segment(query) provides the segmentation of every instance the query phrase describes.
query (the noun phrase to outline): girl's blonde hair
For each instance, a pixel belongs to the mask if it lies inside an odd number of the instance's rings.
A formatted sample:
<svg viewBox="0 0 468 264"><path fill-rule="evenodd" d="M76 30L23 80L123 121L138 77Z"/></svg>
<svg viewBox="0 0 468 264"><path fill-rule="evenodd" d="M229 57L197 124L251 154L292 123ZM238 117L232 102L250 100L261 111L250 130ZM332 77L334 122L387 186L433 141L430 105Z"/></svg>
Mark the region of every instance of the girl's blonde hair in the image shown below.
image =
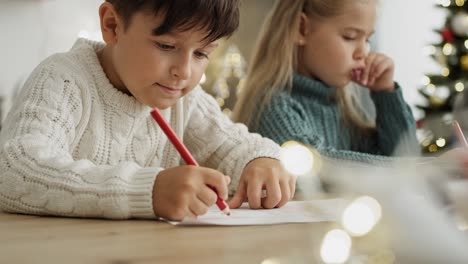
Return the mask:
<svg viewBox="0 0 468 264"><path fill-rule="evenodd" d="M270 102L273 95L283 90L291 91L293 74L297 66L297 46L295 42L298 33L300 18L302 12L313 17L320 18L332 17L340 14L346 4L352 0L277 0L264 23L253 53L253 57L249 66L248 75L239 92L239 97L233 112L234 121L243 123L252 128L258 126L259 118L263 110ZM375 124L368 123L361 114L356 102L355 89L337 89L337 101L345 123L354 125L365 131L373 130Z"/></svg>

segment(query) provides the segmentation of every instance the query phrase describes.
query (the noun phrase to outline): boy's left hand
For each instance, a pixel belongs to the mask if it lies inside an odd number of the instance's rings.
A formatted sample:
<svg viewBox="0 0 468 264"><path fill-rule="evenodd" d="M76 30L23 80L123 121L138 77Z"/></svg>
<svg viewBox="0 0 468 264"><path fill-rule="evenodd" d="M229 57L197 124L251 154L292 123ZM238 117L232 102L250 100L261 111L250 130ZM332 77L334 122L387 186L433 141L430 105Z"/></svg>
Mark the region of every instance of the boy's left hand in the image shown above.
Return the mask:
<svg viewBox="0 0 468 264"><path fill-rule="evenodd" d="M284 206L294 195L296 178L285 170L279 160L268 158L257 158L249 163L244 169L239 182L237 190L233 197L229 202L229 206L232 208L237 208L241 206L243 202L247 199L251 209L267 208L267 209ZM262 190L266 190L266 197L262 197Z"/></svg>
<svg viewBox="0 0 468 264"><path fill-rule="evenodd" d="M394 79L394 63L392 59L384 54L380 53L370 52L365 59L365 67L361 69L354 70L352 75L353 81L363 86L368 87L372 91L376 92L383 91L393 91L395 88Z"/></svg>

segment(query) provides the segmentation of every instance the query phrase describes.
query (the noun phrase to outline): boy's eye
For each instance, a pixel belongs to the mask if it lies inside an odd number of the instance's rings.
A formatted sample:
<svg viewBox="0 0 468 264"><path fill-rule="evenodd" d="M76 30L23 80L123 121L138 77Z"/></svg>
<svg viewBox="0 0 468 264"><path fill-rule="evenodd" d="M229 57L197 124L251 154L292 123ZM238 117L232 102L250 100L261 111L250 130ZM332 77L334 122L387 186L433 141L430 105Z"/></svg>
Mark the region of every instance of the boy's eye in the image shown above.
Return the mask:
<svg viewBox="0 0 468 264"><path fill-rule="evenodd" d="M203 52L197 51L196 50L195 55L196 57L200 58L204 58L209 59L209 58L208 54Z"/></svg>
<svg viewBox="0 0 468 264"><path fill-rule="evenodd" d="M174 46L158 42L155 42L156 46L163 50L171 50L175 48Z"/></svg>
<svg viewBox="0 0 468 264"><path fill-rule="evenodd" d="M347 35L343 36L344 39L349 41L356 40L356 37L352 36L345 36Z"/></svg>

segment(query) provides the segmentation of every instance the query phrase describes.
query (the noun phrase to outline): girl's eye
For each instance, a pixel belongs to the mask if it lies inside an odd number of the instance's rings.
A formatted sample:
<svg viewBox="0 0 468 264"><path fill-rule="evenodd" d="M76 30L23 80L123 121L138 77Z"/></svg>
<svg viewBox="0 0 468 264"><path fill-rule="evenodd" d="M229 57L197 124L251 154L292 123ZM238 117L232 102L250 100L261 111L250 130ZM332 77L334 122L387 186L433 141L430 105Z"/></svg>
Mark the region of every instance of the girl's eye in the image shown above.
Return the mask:
<svg viewBox="0 0 468 264"><path fill-rule="evenodd" d="M209 59L209 58L208 54L204 53L205 52L196 51L195 54L196 57L204 59Z"/></svg>
<svg viewBox="0 0 468 264"><path fill-rule="evenodd" d="M173 50L175 47L171 45L166 44L158 42L155 42L156 46L163 50Z"/></svg>

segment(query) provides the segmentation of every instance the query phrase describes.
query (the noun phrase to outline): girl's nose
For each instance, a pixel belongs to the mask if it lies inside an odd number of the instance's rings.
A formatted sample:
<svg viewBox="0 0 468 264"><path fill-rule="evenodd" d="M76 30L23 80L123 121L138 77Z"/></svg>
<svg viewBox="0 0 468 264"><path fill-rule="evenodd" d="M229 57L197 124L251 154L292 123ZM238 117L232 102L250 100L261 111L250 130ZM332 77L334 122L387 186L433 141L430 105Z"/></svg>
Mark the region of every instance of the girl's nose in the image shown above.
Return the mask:
<svg viewBox="0 0 468 264"><path fill-rule="evenodd" d="M361 44L356 50L354 54L354 59L357 60L364 60L370 51L370 45L368 42L364 42L366 43Z"/></svg>

